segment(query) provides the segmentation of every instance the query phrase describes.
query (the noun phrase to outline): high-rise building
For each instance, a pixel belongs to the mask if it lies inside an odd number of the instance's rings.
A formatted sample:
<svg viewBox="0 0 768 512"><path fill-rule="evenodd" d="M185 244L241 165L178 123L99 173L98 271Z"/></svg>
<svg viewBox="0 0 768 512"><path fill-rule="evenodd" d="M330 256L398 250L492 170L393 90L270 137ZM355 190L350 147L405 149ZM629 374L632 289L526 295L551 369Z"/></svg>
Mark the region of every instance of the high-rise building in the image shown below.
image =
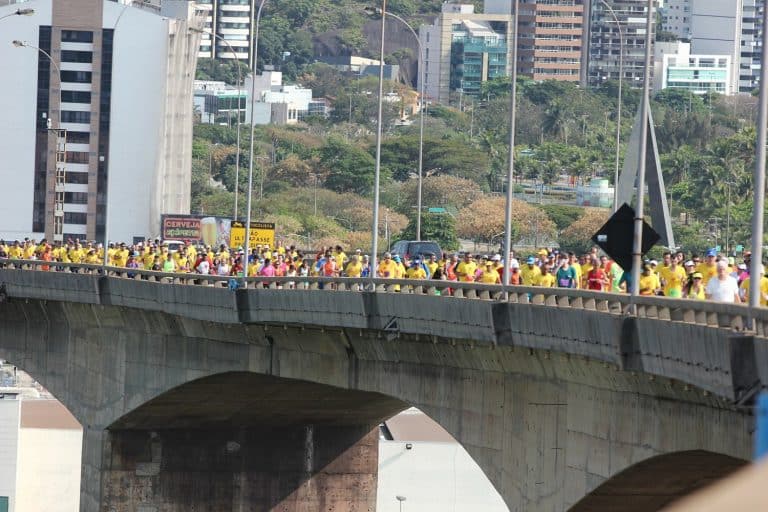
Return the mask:
<svg viewBox="0 0 768 512"><path fill-rule="evenodd" d="M742 0L742 10L740 40L740 48L738 76L738 92L749 93L758 88L761 69L762 34L763 28L762 18L766 0Z"/></svg>
<svg viewBox="0 0 768 512"><path fill-rule="evenodd" d="M252 44L251 29L251 18L252 0L197 0L198 8L205 12L206 17L198 56L202 58L229 59L239 59L251 63Z"/></svg>
<svg viewBox="0 0 768 512"><path fill-rule="evenodd" d="M583 0L520 0L519 4L518 39L518 73L522 76L527 76L537 80L579 81L580 75L584 12ZM513 8L514 0L485 0L485 14L509 14Z"/></svg>
<svg viewBox="0 0 768 512"><path fill-rule="evenodd" d="M589 14L589 23L584 23L584 38L586 42L582 52L582 61L581 80L583 85L598 86L607 79L619 80L619 58L623 55L623 82L635 88L642 86L644 75L647 8L648 0L585 0L584 12Z"/></svg>
<svg viewBox="0 0 768 512"><path fill-rule="evenodd" d="M473 5L443 3L441 12L432 25L422 25L419 30L419 37L425 53L424 66L425 93L430 100L442 103L448 103L452 92L470 95L478 95L483 82L496 77L509 76L511 71L511 55L508 42L513 40L513 18L511 14L475 14Z"/></svg>
<svg viewBox="0 0 768 512"><path fill-rule="evenodd" d="M692 13L691 4L696 2L693 0L665 0L663 7L659 9L661 17L661 27L663 31L673 34L680 39L689 40L691 36L691 21Z"/></svg>
<svg viewBox="0 0 768 512"><path fill-rule="evenodd" d="M0 127L0 178L9 192L0 203L0 237L7 239L46 237L49 241L72 239L104 240L106 231L109 239L126 241L159 233L161 213L189 213L190 203L193 71L196 65L202 19L195 14L194 4L179 0L166 0L162 8L136 3L131 5L99 0L33 0L23 5L34 10L34 15L7 19L1 27L4 39L18 43L0 45L0 75L7 78L0 83L0 107L5 121ZM0 7L0 17L17 7Z"/></svg>

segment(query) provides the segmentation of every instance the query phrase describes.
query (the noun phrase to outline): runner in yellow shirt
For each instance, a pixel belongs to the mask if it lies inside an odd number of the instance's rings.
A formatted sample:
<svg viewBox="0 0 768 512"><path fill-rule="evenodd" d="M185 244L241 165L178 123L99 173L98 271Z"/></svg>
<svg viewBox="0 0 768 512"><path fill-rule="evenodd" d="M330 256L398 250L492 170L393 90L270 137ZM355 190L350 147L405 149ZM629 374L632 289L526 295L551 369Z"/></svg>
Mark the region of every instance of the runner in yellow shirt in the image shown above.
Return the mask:
<svg viewBox="0 0 768 512"><path fill-rule="evenodd" d="M668 297L678 298L682 297L683 287L687 280L687 276L684 269L677 265L677 261L673 259L668 267L663 267L659 273L663 286L664 295Z"/></svg>
<svg viewBox="0 0 768 512"><path fill-rule="evenodd" d="M555 287L556 278L551 272L549 265L545 264L541 269L541 273L534 284L537 286L546 287Z"/></svg>
<svg viewBox="0 0 768 512"><path fill-rule="evenodd" d="M703 285L706 286L710 279L717 275L717 270L716 263L717 253L715 249L709 249L706 254L706 259L697 265L695 270L703 275Z"/></svg>
<svg viewBox="0 0 768 512"><path fill-rule="evenodd" d="M522 284L524 286L534 286L537 282L542 273L540 268L535 264L536 260L534 256L529 256L527 259L526 264L522 266L520 270L521 274Z"/></svg>

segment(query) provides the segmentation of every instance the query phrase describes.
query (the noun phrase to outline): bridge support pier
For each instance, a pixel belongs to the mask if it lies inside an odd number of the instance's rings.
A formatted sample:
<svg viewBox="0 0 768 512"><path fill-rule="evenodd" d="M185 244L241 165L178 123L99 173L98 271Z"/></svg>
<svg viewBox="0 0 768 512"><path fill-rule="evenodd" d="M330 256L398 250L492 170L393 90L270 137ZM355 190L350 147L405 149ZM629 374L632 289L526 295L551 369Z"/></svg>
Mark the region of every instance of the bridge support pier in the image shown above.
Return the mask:
<svg viewBox="0 0 768 512"><path fill-rule="evenodd" d="M217 428L149 430L110 430L101 435L102 446L101 491L100 505L88 495L93 485L83 478L83 511L118 512L184 512L195 510L210 512L259 511L302 512L306 511L375 512L378 459L378 430L369 427L323 426L304 424L249 428ZM84 458L84 477L91 472ZM90 441L98 443L100 435L92 435Z"/></svg>

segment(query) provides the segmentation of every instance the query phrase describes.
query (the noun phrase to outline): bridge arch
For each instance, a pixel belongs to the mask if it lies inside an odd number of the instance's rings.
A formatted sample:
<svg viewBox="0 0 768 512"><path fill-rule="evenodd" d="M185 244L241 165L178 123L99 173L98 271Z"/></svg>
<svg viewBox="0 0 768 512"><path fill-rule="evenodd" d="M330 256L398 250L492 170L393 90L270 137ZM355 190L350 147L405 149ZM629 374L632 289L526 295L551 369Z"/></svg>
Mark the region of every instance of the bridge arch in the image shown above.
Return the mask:
<svg viewBox="0 0 768 512"><path fill-rule="evenodd" d="M689 450L655 456L634 464L605 481L572 507L569 512L609 512L619 510L623 512L656 512L672 502L731 474L746 464L745 460L726 455L703 450Z"/></svg>

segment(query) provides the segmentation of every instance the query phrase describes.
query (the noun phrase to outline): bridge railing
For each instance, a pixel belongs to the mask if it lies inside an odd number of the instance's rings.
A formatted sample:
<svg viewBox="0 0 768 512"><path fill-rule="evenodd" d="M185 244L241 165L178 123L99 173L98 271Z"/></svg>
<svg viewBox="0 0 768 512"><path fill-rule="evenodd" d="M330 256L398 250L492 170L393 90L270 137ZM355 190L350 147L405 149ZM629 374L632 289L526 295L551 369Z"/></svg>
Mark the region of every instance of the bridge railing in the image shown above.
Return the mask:
<svg viewBox="0 0 768 512"><path fill-rule="evenodd" d="M753 309L743 304L729 304L707 301L650 296L633 297L629 295L576 289L531 287L514 285L507 287L494 284L433 280L310 277L306 276L274 277L259 277L245 278L245 287L249 289L318 290L331 293L339 291L373 291L381 293L419 294L453 300L461 299L494 301L573 309L617 315L633 314L639 318L655 319L743 331L754 325L754 333L762 337L768 336L768 308ZM241 288L244 278L192 273L172 273L88 264L49 262L38 260L20 260L0 259L0 268L24 271L39 271L84 274L165 284L219 288L229 288L234 283Z"/></svg>

